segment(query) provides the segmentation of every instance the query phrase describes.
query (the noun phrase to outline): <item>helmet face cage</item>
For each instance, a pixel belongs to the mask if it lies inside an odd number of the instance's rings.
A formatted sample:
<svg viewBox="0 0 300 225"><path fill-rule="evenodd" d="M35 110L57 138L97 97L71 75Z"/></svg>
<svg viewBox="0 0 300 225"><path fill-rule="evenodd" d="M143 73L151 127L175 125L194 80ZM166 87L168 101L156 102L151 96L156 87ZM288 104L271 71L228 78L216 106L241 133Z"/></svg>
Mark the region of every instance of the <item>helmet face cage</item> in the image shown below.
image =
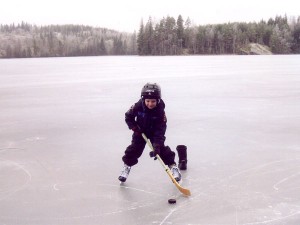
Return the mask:
<svg viewBox="0 0 300 225"><path fill-rule="evenodd" d="M147 85L146 83L142 89L141 93L141 97L144 99L160 99L161 97L161 90L160 86L156 83L147 83Z"/></svg>

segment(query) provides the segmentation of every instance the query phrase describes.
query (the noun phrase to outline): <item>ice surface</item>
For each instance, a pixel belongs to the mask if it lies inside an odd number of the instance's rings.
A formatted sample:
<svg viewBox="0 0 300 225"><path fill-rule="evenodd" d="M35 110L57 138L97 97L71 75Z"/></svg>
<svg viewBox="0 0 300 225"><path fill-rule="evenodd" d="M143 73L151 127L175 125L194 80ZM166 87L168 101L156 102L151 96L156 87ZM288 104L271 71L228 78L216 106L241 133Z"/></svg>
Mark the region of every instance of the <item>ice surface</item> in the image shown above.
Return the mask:
<svg viewBox="0 0 300 225"><path fill-rule="evenodd" d="M272 225L300 225L300 219L300 67L300 55L286 56L206 56L162 57L91 57L0 60L0 225L111 225L119 224L134 225L156 224L247 225L267 224ZM149 158L147 147L138 165L133 167L126 183L121 186L117 179L122 166L121 158L126 147L130 142L131 134L124 121L124 113L139 97L141 88L147 82L157 82L161 85L168 119L167 144L175 151L176 145L185 144L188 148L188 170L183 172L182 186L191 189L192 197L186 197L180 194L158 162ZM173 205L168 204L169 198L175 198L178 202Z"/></svg>

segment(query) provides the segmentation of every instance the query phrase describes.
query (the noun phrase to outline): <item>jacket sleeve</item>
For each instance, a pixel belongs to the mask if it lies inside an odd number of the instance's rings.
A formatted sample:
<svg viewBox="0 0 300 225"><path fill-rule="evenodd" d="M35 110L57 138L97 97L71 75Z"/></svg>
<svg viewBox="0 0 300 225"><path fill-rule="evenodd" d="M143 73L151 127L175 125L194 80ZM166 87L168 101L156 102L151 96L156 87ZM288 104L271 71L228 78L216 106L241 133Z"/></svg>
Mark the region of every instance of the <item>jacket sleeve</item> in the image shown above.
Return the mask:
<svg viewBox="0 0 300 225"><path fill-rule="evenodd" d="M155 124L155 129L153 139L154 144L156 145L163 146L166 138L165 139L165 134L167 127L167 121L164 109L160 114Z"/></svg>
<svg viewBox="0 0 300 225"><path fill-rule="evenodd" d="M137 115L137 104L133 104L135 105L132 105L130 109L125 113L125 121L128 126L129 129L131 129L136 126L137 126L136 120L135 119Z"/></svg>

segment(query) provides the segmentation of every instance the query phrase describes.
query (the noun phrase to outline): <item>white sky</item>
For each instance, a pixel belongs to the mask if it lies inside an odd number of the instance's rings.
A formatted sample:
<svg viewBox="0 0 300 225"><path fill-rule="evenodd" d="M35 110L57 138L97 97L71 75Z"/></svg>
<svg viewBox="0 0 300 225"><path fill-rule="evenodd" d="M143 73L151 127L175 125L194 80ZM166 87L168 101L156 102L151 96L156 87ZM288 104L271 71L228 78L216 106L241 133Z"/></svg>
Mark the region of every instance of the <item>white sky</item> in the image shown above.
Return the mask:
<svg viewBox="0 0 300 225"><path fill-rule="evenodd" d="M107 28L122 31L133 32L135 29L137 32L142 18L145 24L150 16L158 21L164 17L169 15L176 19L180 13L185 21L188 16L195 25L202 25L210 23L241 22L247 22L260 21L262 18L266 20L277 15L300 16L300 0L205 0L150 0L146 1L142 0L108 0L104 1L98 0L75 0L71 1L67 0L1 0L0 7L0 23L4 24L19 23L23 21L33 24L39 25L60 24L81 24Z"/></svg>

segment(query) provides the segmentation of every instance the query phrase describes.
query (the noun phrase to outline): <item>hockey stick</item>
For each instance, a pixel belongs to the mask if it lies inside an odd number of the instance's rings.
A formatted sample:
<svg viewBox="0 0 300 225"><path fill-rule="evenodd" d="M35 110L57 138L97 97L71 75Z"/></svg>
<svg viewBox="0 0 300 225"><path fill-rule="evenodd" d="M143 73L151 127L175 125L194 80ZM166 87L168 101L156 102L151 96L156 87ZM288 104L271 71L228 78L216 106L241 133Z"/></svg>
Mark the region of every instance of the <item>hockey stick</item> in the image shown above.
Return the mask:
<svg viewBox="0 0 300 225"><path fill-rule="evenodd" d="M192 195L191 194L190 190L185 188L181 187L177 181L176 181L171 172L168 166L165 165L165 164L159 155L157 154L155 157L159 160L161 164L164 168L167 173L173 182L180 192L188 196ZM154 151L154 149L151 142L146 136L143 132L142 135L144 139L152 151Z"/></svg>

